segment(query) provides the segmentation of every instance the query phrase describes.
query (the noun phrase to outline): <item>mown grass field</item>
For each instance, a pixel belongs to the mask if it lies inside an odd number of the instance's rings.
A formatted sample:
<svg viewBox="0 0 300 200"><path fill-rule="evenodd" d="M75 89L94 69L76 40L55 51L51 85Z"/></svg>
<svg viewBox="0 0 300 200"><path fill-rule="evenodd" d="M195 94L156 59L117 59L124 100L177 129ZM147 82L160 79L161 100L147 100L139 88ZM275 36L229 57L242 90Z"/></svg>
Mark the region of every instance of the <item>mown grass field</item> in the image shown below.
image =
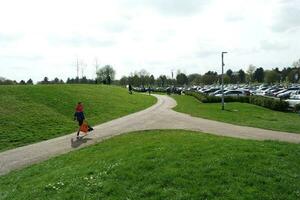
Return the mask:
<svg viewBox="0 0 300 200"><path fill-rule="evenodd" d="M99 124L146 108L157 102L154 97L140 94L129 95L127 90L119 87L100 85L35 85L33 86L0 86L0 125L1 129L0 136L0 151L52 138L74 132L78 129L78 123L73 121L75 107L78 101L82 101L84 105L86 118L91 125Z"/></svg>
<svg viewBox="0 0 300 200"><path fill-rule="evenodd" d="M184 96L175 95L171 97L173 97L177 102L177 106L173 109L176 111L186 113L196 117L200 117L208 119L220 121L234 124L255 127L266 129L281 131L287 132L300 133L300 118L299 114L293 113L289 113L274 111L269 109L254 105L245 103L226 103L224 112L221 109L221 103L201 103L195 98L191 96Z"/></svg>
<svg viewBox="0 0 300 200"><path fill-rule="evenodd" d="M0 199L77 199L202 199L280 199L284 200L300 198L300 146L295 144L234 139L187 131L166 130L162 131L156 130L127 134L115 137L93 146L69 153L12 173L0 177Z"/></svg>

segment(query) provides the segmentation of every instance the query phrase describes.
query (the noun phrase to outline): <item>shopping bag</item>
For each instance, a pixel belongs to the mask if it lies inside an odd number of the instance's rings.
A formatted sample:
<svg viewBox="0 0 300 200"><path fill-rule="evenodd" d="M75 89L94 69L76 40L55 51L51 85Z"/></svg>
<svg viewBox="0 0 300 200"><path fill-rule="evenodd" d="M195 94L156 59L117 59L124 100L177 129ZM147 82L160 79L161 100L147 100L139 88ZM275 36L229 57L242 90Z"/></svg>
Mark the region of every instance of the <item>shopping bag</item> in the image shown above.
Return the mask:
<svg viewBox="0 0 300 200"><path fill-rule="evenodd" d="M80 131L86 133L88 132L89 128L88 124L85 120L80 127Z"/></svg>

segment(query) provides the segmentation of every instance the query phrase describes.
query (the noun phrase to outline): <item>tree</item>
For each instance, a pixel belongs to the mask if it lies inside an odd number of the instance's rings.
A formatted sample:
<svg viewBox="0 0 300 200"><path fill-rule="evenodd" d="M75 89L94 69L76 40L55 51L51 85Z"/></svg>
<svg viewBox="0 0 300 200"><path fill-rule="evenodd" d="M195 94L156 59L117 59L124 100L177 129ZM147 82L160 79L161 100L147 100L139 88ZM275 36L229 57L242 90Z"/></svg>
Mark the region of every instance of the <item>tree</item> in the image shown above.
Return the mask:
<svg viewBox="0 0 300 200"><path fill-rule="evenodd" d="M254 73L253 75L253 79L258 82L260 83L264 81L264 70L261 66L260 68L257 68Z"/></svg>
<svg viewBox="0 0 300 200"><path fill-rule="evenodd" d="M56 77L52 82L52 83L57 84L59 83L59 79Z"/></svg>
<svg viewBox="0 0 300 200"><path fill-rule="evenodd" d="M169 86L175 86L176 84L176 79L168 78L166 78L166 83L165 81L166 84L164 85Z"/></svg>
<svg viewBox="0 0 300 200"><path fill-rule="evenodd" d="M195 74L197 73L188 75L188 83L191 85L199 85L200 84L200 80L201 76L200 74Z"/></svg>
<svg viewBox="0 0 300 200"><path fill-rule="evenodd" d="M88 81L86 77L87 76L83 76L81 80L80 81L81 83L86 84L88 83Z"/></svg>
<svg viewBox="0 0 300 200"><path fill-rule="evenodd" d="M105 65L105 66L99 69L98 68L97 75L97 81L101 83L108 84L110 84L115 78L115 71L111 65Z"/></svg>
<svg viewBox="0 0 300 200"><path fill-rule="evenodd" d="M149 83L150 85L154 85L155 83L155 78L152 74L149 79Z"/></svg>
<svg viewBox="0 0 300 200"><path fill-rule="evenodd" d="M177 84L181 86L186 85L188 83L188 79L186 75L183 73L179 73L178 75L177 73L176 80Z"/></svg>
<svg viewBox="0 0 300 200"><path fill-rule="evenodd" d="M31 85L33 85L33 82L31 78L26 82L26 84Z"/></svg>
<svg viewBox="0 0 300 200"><path fill-rule="evenodd" d="M22 80L18 83L21 85L26 85L26 84L24 80Z"/></svg>
<svg viewBox="0 0 300 200"><path fill-rule="evenodd" d="M120 80L120 85L124 86L128 85L128 78L125 76L123 76Z"/></svg>
<svg viewBox="0 0 300 200"><path fill-rule="evenodd" d="M227 75L231 78L233 73L234 72L230 69L229 68L226 72Z"/></svg>
<svg viewBox="0 0 300 200"><path fill-rule="evenodd" d="M253 75L256 69L256 67L255 66L251 64L251 66L250 64L247 70L247 77L248 75L247 80L248 82L252 82L253 80Z"/></svg>
<svg viewBox="0 0 300 200"><path fill-rule="evenodd" d="M140 86L140 80L139 76L135 73L135 74L130 76L128 79L129 84L131 84L133 86Z"/></svg>
<svg viewBox="0 0 300 200"><path fill-rule="evenodd" d="M41 84L49 84L49 80L48 77L44 77L43 81L41 81Z"/></svg>
<svg viewBox="0 0 300 200"><path fill-rule="evenodd" d="M239 82L241 83L245 83L246 79L246 75L244 71L241 69L240 69L238 73L239 78Z"/></svg>
<svg viewBox="0 0 300 200"><path fill-rule="evenodd" d="M158 79L157 80L157 85L158 85L162 87L164 87L165 86L167 81L167 77L164 75L160 75Z"/></svg>
<svg viewBox="0 0 300 200"><path fill-rule="evenodd" d="M218 82L219 77L218 76L217 72L209 71L208 72L204 74L201 78L201 83L205 85L210 85L215 83Z"/></svg>
<svg viewBox="0 0 300 200"><path fill-rule="evenodd" d="M231 79L230 78L226 73L223 78L224 82L224 84L228 84L231 83Z"/></svg>
<svg viewBox="0 0 300 200"><path fill-rule="evenodd" d="M288 81L294 83L298 82L300 73L299 73L298 69L295 68L291 70L290 71L287 76Z"/></svg>
<svg viewBox="0 0 300 200"><path fill-rule="evenodd" d="M265 73L265 82L269 84L273 84L277 82L279 82L277 81L281 78L279 78L279 74L274 70L266 70Z"/></svg>
<svg viewBox="0 0 300 200"><path fill-rule="evenodd" d="M238 72L234 72L231 77L230 79L230 83L231 83L235 84L240 83L239 79L239 75Z"/></svg>
<svg viewBox="0 0 300 200"><path fill-rule="evenodd" d="M138 72L137 73L138 76L140 80L140 86L144 87L145 85L149 85L149 78L150 80L149 73L144 69L143 69Z"/></svg>

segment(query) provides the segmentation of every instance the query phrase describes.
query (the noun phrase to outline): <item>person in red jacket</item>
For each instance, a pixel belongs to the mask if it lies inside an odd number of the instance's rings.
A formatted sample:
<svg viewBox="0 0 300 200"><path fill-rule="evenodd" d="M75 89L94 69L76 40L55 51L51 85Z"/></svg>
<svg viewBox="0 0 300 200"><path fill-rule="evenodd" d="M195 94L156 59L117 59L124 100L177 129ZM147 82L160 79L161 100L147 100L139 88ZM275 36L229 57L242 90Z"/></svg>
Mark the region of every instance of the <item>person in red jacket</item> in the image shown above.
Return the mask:
<svg viewBox="0 0 300 200"><path fill-rule="evenodd" d="M79 125L79 128L77 134L77 138L79 137L80 129L80 128L83 123L85 119L84 112L83 113L84 109L82 102L78 102L77 107L76 105L74 116L74 120L77 120ZM89 129L87 130L92 131L93 129L93 128L89 126L88 125Z"/></svg>

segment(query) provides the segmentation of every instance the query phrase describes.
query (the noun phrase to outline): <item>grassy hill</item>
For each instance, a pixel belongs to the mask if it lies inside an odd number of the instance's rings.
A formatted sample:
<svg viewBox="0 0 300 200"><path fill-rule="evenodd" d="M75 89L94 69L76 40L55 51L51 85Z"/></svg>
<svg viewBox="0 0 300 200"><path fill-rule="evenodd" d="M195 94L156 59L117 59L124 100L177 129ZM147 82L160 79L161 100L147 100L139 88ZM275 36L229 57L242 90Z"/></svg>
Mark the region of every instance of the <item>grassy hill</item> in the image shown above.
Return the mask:
<svg viewBox="0 0 300 200"><path fill-rule="evenodd" d="M187 131L166 130L162 131L155 131L146 131L118 136L98 144L63 155L10 174L0 177L0 199L117 199L283 199L300 199L299 187L300 183L300 145L267 141L266 142L228 138Z"/></svg>
<svg viewBox="0 0 300 200"><path fill-rule="evenodd" d="M157 102L154 97L139 94L129 95L127 90L119 87L100 85L36 85L34 86L0 86L0 125L1 129L0 138L0 151L11 148L49 139L76 131L78 124L73 121L74 110L77 102L82 101L84 105L86 118L90 124L95 125L144 109Z"/></svg>
<svg viewBox="0 0 300 200"><path fill-rule="evenodd" d="M201 103L195 98L191 96L184 96L174 95L173 97L177 102L177 106L173 109L176 111L186 113L196 117L200 117L208 119L230 123L234 124L254 127L273 130L297 133L300 133L300 118L299 114L293 113L281 112L272 110L262 107L250 104L244 103L226 103L224 112L221 109L221 103Z"/></svg>

